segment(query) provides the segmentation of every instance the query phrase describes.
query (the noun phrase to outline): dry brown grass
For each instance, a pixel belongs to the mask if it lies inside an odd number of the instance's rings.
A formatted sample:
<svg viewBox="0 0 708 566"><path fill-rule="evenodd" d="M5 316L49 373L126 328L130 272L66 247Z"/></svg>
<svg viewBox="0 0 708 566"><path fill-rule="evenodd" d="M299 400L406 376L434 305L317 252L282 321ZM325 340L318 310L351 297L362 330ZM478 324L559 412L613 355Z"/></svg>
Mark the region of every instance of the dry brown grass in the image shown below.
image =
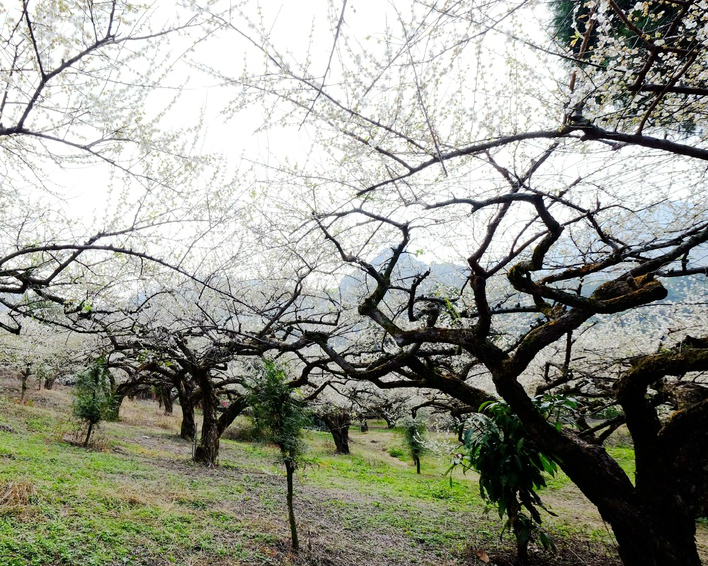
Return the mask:
<svg viewBox="0 0 708 566"><path fill-rule="evenodd" d="M0 482L0 512L12 512L21 510L31 504L31 500L36 491L32 483L25 481Z"/></svg>
<svg viewBox="0 0 708 566"><path fill-rule="evenodd" d="M126 398L121 406L120 415L120 422L127 425L140 427L153 428L158 428L178 433L181 421L181 410L179 406L175 406L173 414L165 414L163 409L159 408L153 402L136 400L132 401Z"/></svg>

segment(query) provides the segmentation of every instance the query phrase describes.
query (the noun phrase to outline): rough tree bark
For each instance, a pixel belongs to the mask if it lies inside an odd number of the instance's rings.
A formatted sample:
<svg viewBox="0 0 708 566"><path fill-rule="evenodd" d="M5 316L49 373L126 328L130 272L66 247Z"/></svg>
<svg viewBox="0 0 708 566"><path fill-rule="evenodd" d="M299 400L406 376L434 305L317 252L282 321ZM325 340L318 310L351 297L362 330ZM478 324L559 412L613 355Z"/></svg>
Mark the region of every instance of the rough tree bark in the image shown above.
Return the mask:
<svg viewBox="0 0 708 566"><path fill-rule="evenodd" d="M203 414L203 419L201 437L194 454L194 461L209 466L213 466L217 465L219 449L219 441L220 437L218 423L218 400L212 383L210 379L208 370L201 368L192 368L192 374L200 388L201 394L201 402Z"/></svg>
<svg viewBox="0 0 708 566"><path fill-rule="evenodd" d="M178 379L176 384L178 393L178 397L182 412L182 418L180 430L180 437L186 440L193 440L196 433L196 427L194 411L194 404L193 393L184 382L182 379Z"/></svg>
<svg viewBox="0 0 708 566"><path fill-rule="evenodd" d="M164 414L166 415L173 414L174 406L172 394L172 387L164 386L159 388L159 396L161 400L161 403L164 408Z"/></svg>
<svg viewBox="0 0 708 566"><path fill-rule="evenodd" d="M217 465L219 450L219 441L222 434L246 406L246 397L237 395L228 406L219 414L221 408L217 393L210 379L208 369L194 368L192 374L200 389L200 397L203 414L203 421L200 441L195 450L194 461L210 466Z"/></svg>
<svg viewBox="0 0 708 566"><path fill-rule="evenodd" d="M643 481L641 469L646 468L647 462L643 462L639 454L637 460L637 487L633 485L625 473L602 447L585 442L568 432L558 431L543 420L534 410L518 382L504 379L495 379L499 393L512 407L544 451L555 456L566 474L597 507L602 517L611 527L618 541L619 553L625 566L700 566L695 539L695 517L690 514L687 502L674 488L675 482L667 479L664 471L654 474L654 481ZM655 453L649 466L662 468L661 454Z"/></svg>
<svg viewBox="0 0 708 566"><path fill-rule="evenodd" d="M43 384L43 388L47 390L53 390L55 384L57 379L58 379L59 375L55 373L50 377L46 377L44 380Z"/></svg>
<svg viewBox="0 0 708 566"><path fill-rule="evenodd" d="M326 425L333 438L337 453L342 454L350 454L349 443L349 430L351 423L351 416L349 412L344 410L323 412L318 415Z"/></svg>

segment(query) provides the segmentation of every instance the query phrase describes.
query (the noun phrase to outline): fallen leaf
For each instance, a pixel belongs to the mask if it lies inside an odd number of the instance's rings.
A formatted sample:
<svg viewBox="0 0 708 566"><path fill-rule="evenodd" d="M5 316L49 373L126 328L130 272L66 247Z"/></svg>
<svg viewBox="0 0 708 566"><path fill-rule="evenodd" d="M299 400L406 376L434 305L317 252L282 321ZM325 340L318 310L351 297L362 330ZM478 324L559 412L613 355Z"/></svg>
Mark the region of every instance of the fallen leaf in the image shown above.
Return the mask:
<svg viewBox="0 0 708 566"><path fill-rule="evenodd" d="M482 561L486 563L490 562L490 559L487 553L483 550L479 550L477 553L478 558Z"/></svg>

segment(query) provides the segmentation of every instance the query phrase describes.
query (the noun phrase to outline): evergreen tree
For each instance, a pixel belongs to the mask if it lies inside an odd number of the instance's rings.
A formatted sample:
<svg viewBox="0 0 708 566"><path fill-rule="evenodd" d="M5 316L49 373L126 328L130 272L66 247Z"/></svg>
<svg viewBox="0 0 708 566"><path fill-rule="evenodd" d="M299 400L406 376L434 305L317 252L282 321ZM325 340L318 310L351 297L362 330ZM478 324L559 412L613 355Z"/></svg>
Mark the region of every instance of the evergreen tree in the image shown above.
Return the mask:
<svg viewBox="0 0 708 566"><path fill-rule="evenodd" d="M110 380L109 371L103 358L99 358L84 372L80 374L74 392L75 398L73 406L73 413L76 418L87 424L87 432L82 446L88 447L94 428L109 415L113 406L113 399Z"/></svg>
<svg viewBox="0 0 708 566"><path fill-rule="evenodd" d="M304 426L309 422L310 417L302 402L293 396L293 391L287 382L285 370L271 361L265 361L260 375L251 388L249 403L253 409L255 424L264 439L279 446L281 459L286 469L287 483L287 503L292 545L293 550L297 550L299 546L293 503L293 476L301 460L305 445L302 439Z"/></svg>

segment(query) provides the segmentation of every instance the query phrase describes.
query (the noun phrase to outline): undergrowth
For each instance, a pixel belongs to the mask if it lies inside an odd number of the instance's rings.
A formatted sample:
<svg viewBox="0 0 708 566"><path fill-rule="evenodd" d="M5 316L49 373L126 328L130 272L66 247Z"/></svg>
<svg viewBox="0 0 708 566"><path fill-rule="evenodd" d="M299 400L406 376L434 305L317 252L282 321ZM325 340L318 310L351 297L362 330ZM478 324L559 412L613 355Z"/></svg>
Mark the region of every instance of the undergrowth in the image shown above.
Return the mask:
<svg viewBox="0 0 708 566"><path fill-rule="evenodd" d="M0 566L70 565L81 566L194 564L207 565L325 564L335 566L379 564L428 564L438 566L479 563L466 558L481 549L499 557L512 555L510 540L500 538L500 524L494 514L485 515L474 473L443 476L449 463L445 455L425 454L420 476L409 458L393 457L401 439L375 422L369 433L352 433L352 455L336 455L328 433L308 430L306 462L296 484L298 515L302 517L303 549L299 555L289 554L284 509L282 470L277 461L278 449L265 444L222 440L220 467L209 469L190 463L191 445L177 437L178 417L163 415L150 403L127 403L127 421L103 425L101 449L85 450L64 440L71 425L63 412L35 406L21 406L0 398ZM616 564L611 539L602 525L567 522L561 517L549 526L571 548L590 545L581 555L587 564ZM570 485L560 474L547 489L549 494L566 492ZM612 448L623 465L631 467L631 448ZM549 556L547 564L573 564ZM605 562L593 562L593 556L601 556Z"/></svg>

